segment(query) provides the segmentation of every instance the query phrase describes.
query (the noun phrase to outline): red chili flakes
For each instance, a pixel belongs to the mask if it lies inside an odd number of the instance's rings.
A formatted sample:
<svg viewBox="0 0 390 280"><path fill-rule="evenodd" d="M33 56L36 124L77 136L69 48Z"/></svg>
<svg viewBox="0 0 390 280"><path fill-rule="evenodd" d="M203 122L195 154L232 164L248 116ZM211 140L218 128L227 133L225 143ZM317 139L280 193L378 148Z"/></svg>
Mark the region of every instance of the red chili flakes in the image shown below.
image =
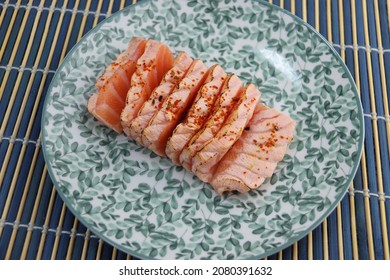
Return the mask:
<svg viewBox="0 0 390 280"><path fill-rule="evenodd" d="M270 148L275 146L275 143L274 138L271 137L264 143L265 147Z"/></svg>
<svg viewBox="0 0 390 280"><path fill-rule="evenodd" d="M166 105L166 109L172 111L170 112L175 112L179 107L181 101L183 100L179 99L176 99L173 103L172 100L168 99L166 103L167 103Z"/></svg>
<svg viewBox="0 0 390 280"><path fill-rule="evenodd" d="M248 173L246 172L245 170L243 173L244 175Z"/></svg>
<svg viewBox="0 0 390 280"><path fill-rule="evenodd" d="M264 159L268 161L270 159L268 157Z"/></svg>
<svg viewBox="0 0 390 280"><path fill-rule="evenodd" d="M201 125L203 122L204 118L200 117L195 115L194 118L194 124L197 125Z"/></svg>
<svg viewBox="0 0 390 280"><path fill-rule="evenodd" d="M170 108L171 109L173 109L170 111L174 111L173 112L177 110L178 108L178 106L181 101L181 99L177 99L173 104L171 103L167 103L171 105Z"/></svg>

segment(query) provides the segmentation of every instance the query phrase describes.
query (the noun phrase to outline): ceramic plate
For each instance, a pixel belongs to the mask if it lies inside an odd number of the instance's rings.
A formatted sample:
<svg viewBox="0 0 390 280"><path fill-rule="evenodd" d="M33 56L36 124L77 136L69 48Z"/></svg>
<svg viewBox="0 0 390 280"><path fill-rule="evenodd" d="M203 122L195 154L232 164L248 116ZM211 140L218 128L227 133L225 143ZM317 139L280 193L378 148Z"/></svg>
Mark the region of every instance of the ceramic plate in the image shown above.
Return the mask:
<svg viewBox="0 0 390 280"><path fill-rule="evenodd" d="M274 253L294 243L322 222L331 212L344 195L355 173L360 159L363 139L363 121L361 105L351 75L337 54L320 35L298 18L270 4L254 1L144 1L126 8L110 17L88 33L68 54L53 79L46 98L43 116L43 149L49 172L61 197L80 221L99 237L121 250L141 258L166 259L236 259L261 258ZM220 196L209 186L181 168L103 126L88 113L86 107L87 99L95 92L94 83L105 68L126 46L131 37L136 35L163 41L175 52L183 50L205 62L209 66L217 62L227 71L236 73L243 81L256 83L262 92L262 102L289 114L297 123L295 139L273 176L258 190L245 194L227 194Z"/></svg>

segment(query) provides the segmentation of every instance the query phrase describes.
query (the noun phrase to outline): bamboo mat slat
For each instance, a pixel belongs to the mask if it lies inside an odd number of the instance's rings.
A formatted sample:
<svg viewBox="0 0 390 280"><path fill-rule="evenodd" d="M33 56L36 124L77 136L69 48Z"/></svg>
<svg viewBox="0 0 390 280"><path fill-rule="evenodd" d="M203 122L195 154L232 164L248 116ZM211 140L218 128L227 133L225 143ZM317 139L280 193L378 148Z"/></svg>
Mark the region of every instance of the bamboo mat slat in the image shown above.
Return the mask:
<svg viewBox="0 0 390 280"><path fill-rule="evenodd" d="M131 0L60 0L56 1L42 0L12 0L0 2L0 259L137 259L102 241L77 220L67 208L55 190L46 168L40 145L42 107L47 90L56 70L66 54L82 36L109 15L135 2ZM390 0L268 0L308 22L330 42L345 62L357 84L364 111L365 139L362 158L355 177L347 193L333 213L320 225L305 237L291 246L266 259L389 259L390 215L390 124L389 106L390 82Z"/></svg>

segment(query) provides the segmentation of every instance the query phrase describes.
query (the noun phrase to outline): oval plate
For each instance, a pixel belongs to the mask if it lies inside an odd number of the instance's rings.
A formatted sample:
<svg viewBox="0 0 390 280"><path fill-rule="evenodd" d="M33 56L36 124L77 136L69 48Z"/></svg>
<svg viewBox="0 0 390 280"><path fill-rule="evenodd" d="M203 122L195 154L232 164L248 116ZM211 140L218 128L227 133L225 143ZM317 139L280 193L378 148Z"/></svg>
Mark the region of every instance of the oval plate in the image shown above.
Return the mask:
<svg viewBox="0 0 390 280"><path fill-rule="evenodd" d="M337 54L324 38L298 18L275 6L263 2L226 0L222 1L146 1L127 7L101 23L87 34L69 53L53 78L45 102L42 121L43 133L43 150L50 175L61 197L80 221L99 237L123 251L141 258L164 259L256 259L275 253L302 238L323 221L343 197L356 172L362 149L364 131L361 104L351 75ZM163 41L175 52L183 50L205 62L209 66L218 62L225 70L238 74L243 81L256 83L262 92L262 103L288 113L297 123L295 139L275 173L259 190L244 194L227 194L221 197L209 186L170 162L103 126L87 112L86 103L95 90L95 81L117 54L126 49L128 42L134 35Z"/></svg>

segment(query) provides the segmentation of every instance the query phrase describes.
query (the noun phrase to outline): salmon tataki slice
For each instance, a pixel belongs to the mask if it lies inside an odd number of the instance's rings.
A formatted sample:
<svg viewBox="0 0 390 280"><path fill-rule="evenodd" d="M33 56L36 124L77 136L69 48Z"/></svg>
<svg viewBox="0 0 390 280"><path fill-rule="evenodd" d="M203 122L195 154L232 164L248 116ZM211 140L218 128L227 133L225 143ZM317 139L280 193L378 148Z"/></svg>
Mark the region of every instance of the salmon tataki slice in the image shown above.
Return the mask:
<svg viewBox="0 0 390 280"><path fill-rule="evenodd" d="M201 60L195 59L191 65L183 79L179 83L176 88L166 99L159 110L155 114L150 121L148 125L143 131L141 140L144 146L149 148L157 154L161 156L165 156L165 149L168 138L171 136L173 131L179 122L183 119L183 115L187 112L189 108L192 104L197 93L204 81L208 73L208 69Z"/></svg>
<svg viewBox="0 0 390 280"><path fill-rule="evenodd" d="M214 103L219 93L223 83L227 75L223 69L218 65L215 65L210 68L204 84L203 84L198 92L194 102L189 111L185 119L174 130L172 135L168 140L165 151L167 156L171 159L174 164L178 165L180 164L179 157L182 151L194 134L202 127L213 108Z"/></svg>
<svg viewBox="0 0 390 280"><path fill-rule="evenodd" d="M125 133L130 137L129 128L133 119L137 116L138 112L141 107L149 97L151 93L160 82L167 71L172 68L174 59L173 55L167 46L162 43L152 40L147 40L144 54L138 59L135 73L131 76L131 85L126 97L126 105L122 112L121 116L122 126Z"/></svg>
<svg viewBox="0 0 390 280"><path fill-rule="evenodd" d="M210 182L211 179L220 160L238 139L241 135L244 129L253 115L256 105L259 101L261 93L253 84L250 84L244 88L240 99L229 115L224 124L216 136L203 145L199 152L194 156L193 161L192 170L195 175L205 182Z"/></svg>
<svg viewBox="0 0 390 280"><path fill-rule="evenodd" d="M220 162L212 180L211 184L217 192L221 194L226 191L230 191L235 190L243 193L259 187L264 181L268 177L272 176L278 162L282 160L287 150L288 144L292 141L295 128L295 122L289 117L281 113L275 109L271 109L262 104L258 104L253 117L242 135Z"/></svg>
<svg viewBox="0 0 390 280"><path fill-rule="evenodd" d="M180 154L180 164L189 171L191 171L192 165L192 160L195 155L201 148L204 144L214 137L221 128L231 110L239 99L242 89L242 81L235 75L231 73L225 80L219 96L214 105L213 111L206 121L202 128L193 136L187 145Z"/></svg>
<svg viewBox="0 0 390 280"><path fill-rule="evenodd" d="M141 138L142 132L148 124L151 119L156 112L160 109L162 104L165 100L168 95L174 90L181 80L187 71L193 61L194 60L184 52L179 53L174 62L174 66L166 73L160 84L153 91L151 95L147 101L143 104L136 118L133 119L130 126L130 137L135 140L139 143L142 144Z"/></svg>
<svg viewBox="0 0 390 280"><path fill-rule="evenodd" d="M87 106L88 111L97 119L105 125L119 133L123 131L121 124L120 116L125 105L126 96L131 84L131 77L135 71L137 61L144 52L147 40L142 38L134 37L130 41L127 50L120 54L115 61L110 64L106 69L103 75L99 77L95 85L98 91L89 98Z"/></svg>

